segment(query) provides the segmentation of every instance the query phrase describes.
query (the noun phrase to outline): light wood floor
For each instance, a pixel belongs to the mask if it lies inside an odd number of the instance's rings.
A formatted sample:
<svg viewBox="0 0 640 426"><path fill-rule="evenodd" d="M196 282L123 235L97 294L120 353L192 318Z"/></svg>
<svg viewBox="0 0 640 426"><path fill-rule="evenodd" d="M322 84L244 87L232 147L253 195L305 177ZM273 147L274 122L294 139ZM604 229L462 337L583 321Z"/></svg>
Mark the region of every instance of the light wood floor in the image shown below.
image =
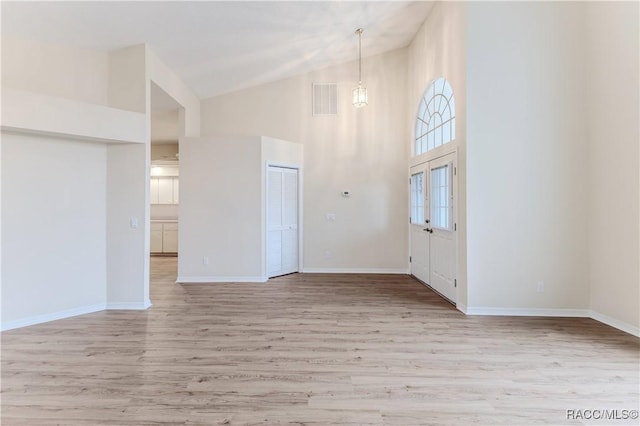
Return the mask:
<svg viewBox="0 0 640 426"><path fill-rule="evenodd" d="M152 258L152 308L147 311L106 311L2 333L2 425L22 425L279 424L327 425L332 424L416 425L525 424L581 424L567 420L566 409L638 409L639 396L639 339L589 319L545 318L466 317L409 276L293 274L264 284L175 285L176 259ZM613 421L615 425L635 422Z"/></svg>

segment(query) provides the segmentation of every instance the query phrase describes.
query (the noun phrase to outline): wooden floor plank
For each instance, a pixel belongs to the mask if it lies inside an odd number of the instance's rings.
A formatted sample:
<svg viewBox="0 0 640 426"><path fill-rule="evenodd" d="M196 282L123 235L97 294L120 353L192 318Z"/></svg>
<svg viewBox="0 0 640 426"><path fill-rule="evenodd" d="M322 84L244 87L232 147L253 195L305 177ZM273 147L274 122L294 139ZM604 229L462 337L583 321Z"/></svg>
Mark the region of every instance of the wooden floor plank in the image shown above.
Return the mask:
<svg viewBox="0 0 640 426"><path fill-rule="evenodd" d="M583 424L566 418L566 409L639 409L640 339L586 318L467 317L411 277L396 275L295 274L270 280L267 284L235 283L175 285L176 258L152 258L151 298L154 306L147 311L104 311L2 333L1 415L2 425L71 425L246 424L365 425ZM614 424L638 424L631 420Z"/></svg>

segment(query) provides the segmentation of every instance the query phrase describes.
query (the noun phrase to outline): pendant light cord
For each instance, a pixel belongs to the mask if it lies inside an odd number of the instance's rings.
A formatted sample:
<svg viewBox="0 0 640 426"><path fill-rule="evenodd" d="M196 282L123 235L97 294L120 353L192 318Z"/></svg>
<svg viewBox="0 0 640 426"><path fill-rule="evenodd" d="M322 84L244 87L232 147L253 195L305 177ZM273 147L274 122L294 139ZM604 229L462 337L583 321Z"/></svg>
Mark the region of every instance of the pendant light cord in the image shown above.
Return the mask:
<svg viewBox="0 0 640 426"><path fill-rule="evenodd" d="M361 74L362 61L361 56L361 35L364 29L360 28L356 30L356 34L358 34L359 55L359 84L360 86L362 81Z"/></svg>

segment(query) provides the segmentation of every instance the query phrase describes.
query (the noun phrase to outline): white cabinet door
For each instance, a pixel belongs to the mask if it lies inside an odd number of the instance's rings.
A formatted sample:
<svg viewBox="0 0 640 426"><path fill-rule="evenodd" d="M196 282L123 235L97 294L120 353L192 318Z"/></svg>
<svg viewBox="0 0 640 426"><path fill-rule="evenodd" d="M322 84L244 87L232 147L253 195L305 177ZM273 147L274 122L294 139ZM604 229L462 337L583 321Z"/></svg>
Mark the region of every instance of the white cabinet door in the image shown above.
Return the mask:
<svg viewBox="0 0 640 426"><path fill-rule="evenodd" d="M150 180L150 204L158 204L159 196L159 187L158 178L156 177L151 177Z"/></svg>
<svg viewBox="0 0 640 426"><path fill-rule="evenodd" d="M159 177L158 180L159 187L159 191L158 204L173 204L173 177Z"/></svg>
<svg viewBox="0 0 640 426"><path fill-rule="evenodd" d="M161 253L163 250L163 223L151 223L150 236L150 251L153 253Z"/></svg>
<svg viewBox="0 0 640 426"><path fill-rule="evenodd" d="M150 177L150 204L179 204L179 177L164 176L159 177Z"/></svg>
<svg viewBox="0 0 640 426"><path fill-rule="evenodd" d="M173 180L173 204L179 204L179 179L178 177L174 177Z"/></svg>
<svg viewBox="0 0 640 426"><path fill-rule="evenodd" d="M175 223L165 223L163 227L163 253L178 253L178 225Z"/></svg>

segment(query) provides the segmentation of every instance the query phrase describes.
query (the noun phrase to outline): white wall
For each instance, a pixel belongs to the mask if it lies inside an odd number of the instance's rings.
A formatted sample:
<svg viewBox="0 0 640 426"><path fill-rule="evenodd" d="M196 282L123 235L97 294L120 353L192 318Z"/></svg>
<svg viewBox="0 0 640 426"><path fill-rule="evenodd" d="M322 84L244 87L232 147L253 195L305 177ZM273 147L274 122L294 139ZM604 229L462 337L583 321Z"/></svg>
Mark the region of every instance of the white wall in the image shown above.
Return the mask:
<svg viewBox="0 0 640 426"><path fill-rule="evenodd" d="M177 142L180 136L180 115L178 109L174 110L166 111L156 111L151 113L151 139L152 143L165 143L177 146ZM153 97L151 101L153 104Z"/></svg>
<svg viewBox="0 0 640 426"><path fill-rule="evenodd" d="M202 101L202 134L264 135L304 144L304 270L345 271L360 270L394 272L408 271L407 222L408 215L406 182L408 150L406 120L406 48L363 60L363 80L369 91L370 104L359 111L350 104L351 90L356 85L357 63L352 62L293 78L209 99ZM312 82L324 83L334 82L339 84L339 115L332 117L313 117L311 113ZM330 222L324 218L327 213L335 213L337 221ZM342 190L350 190L351 198L341 197ZM181 173L186 169L183 163Z"/></svg>
<svg viewBox="0 0 640 426"><path fill-rule="evenodd" d="M257 137L208 137L204 138L181 138L180 143L181 150L180 187L180 217L178 282L243 281L262 281L262 221L261 209L262 199L261 176L261 139ZM203 256L210 260L207 265L203 264Z"/></svg>
<svg viewBox="0 0 640 426"><path fill-rule="evenodd" d="M582 3L534 2L530 3L468 3L467 8L467 136L468 304L470 308L567 309L583 310L589 307L588 270L587 254L589 237L587 202L588 178L587 155L588 151L585 101L584 12ZM544 293L536 292L538 280L544 282Z"/></svg>
<svg viewBox="0 0 640 426"><path fill-rule="evenodd" d="M2 62L3 105L9 109L17 103L10 104L8 94L23 93L18 100L34 108L34 114L23 108L19 131L45 133L50 136L15 136L27 140L44 140L56 146L62 139L52 139L52 135L63 136L67 133L73 139L65 153L69 161L75 160L91 147L101 153L100 160L88 158L86 166L73 163L54 169L47 168L39 156L50 153L48 145L43 149L25 143L23 159L13 160L8 143L2 145L4 164L27 164L31 179L59 186L64 196L61 201L39 205L39 216L46 218L63 213L62 206L70 210L68 217L54 222L43 222L48 227L34 226L39 241L46 241L42 249L30 238L26 242L36 248L34 256L27 250L17 251L6 257L9 237L3 239L3 274L9 263L16 265L4 277L11 277L19 271L29 280L35 281L34 270L51 273L52 279L43 283L56 285L64 279L71 282L50 296L49 287L41 290L49 297L44 305L34 295L39 289L25 286L13 287L9 281L3 279L3 290L11 295L3 299L15 301L2 319L10 324L25 325L110 307L140 308L148 305L148 252L147 205L149 125L145 114L148 109L148 96L144 46L110 53L96 52L17 40L3 41ZM130 145L92 145L86 139L138 142ZM21 182L10 182L15 193L24 192L26 200L30 200L29 187ZM35 256L57 261L56 267L45 264L34 269L32 263ZM85 193L92 191L102 198L100 213L94 211L91 197ZM85 257L95 255L98 246L101 251L101 263L90 263ZM139 229L131 230L129 220L132 216L139 218ZM75 109L82 123L67 120ZM52 121L50 116L62 114L64 120ZM102 178L97 184L93 174L94 169ZM11 208L3 193L5 211ZM94 286L99 286L101 295L98 299ZM66 186L72 190L71 196L66 196ZM51 251L49 259L41 250ZM85 273L83 267L91 268L91 274ZM33 214L24 217L35 222ZM37 123L47 123L44 129ZM12 223L7 219L3 225Z"/></svg>
<svg viewBox="0 0 640 426"><path fill-rule="evenodd" d="M267 247L266 238L267 220L266 216L267 212L267 179L268 165L291 167L298 169L298 181L304 183L304 147L300 144L269 137L261 137L261 186L262 190L261 205L261 221L263 228L261 234L261 246L262 258L261 269L264 280L268 278L267 267ZM304 233L302 215L304 203L304 194L299 191L298 198L298 227L299 231L298 238L298 247L304 247L303 231ZM304 253L299 250L298 264L303 266ZM299 185L299 188L304 185Z"/></svg>
<svg viewBox="0 0 640 426"><path fill-rule="evenodd" d="M304 149L303 145L270 137L263 137L261 139L261 155L263 162L263 167L266 163L282 165L302 166L304 159ZM266 167L264 170L263 177L266 177Z"/></svg>
<svg viewBox="0 0 640 426"><path fill-rule="evenodd" d="M149 230L150 208L149 204L150 128L150 92L151 76L157 78L166 91L183 103L183 132L199 133L199 101L174 74L160 63L144 44L107 52L94 52L17 40L3 40L3 87L34 92L43 99L49 95L53 100L46 105L63 104L70 102L60 98L72 99L76 103L65 109L69 111L78 106L83 113L90 109L97 111L98 107L82 104L86 102L107 105L112 108L141 113L142 119L137 115L115 110L108 110L114 118L118 113L125 119L132 118L136 126L142 121L141 128L135 127L136 144L111 145L105 149L107 200L107 212L104 225L108 231L106 245L107 308L146 308L149 304ZM83 126L71 126L74 138L86 139L87 135L78 130L88 127L90 131L100 128L110 135L110 130L123 128L123 120L111 120L106 124L99 120L89 126L84 119ZM119 141L132 139L115 132ZM55 128L48 128L43 131L62 133ZM40 128L21 129L21 131L42 131ZM38 109L41 102L31 102ZM102 136L103 131L98 137L106 140L111 138ZM137 222L137 227L131 225L132 219Z"/></svg>
<svg viewBox="0 0 640 426"><path fill-rule="evenodd" d="M595 317L628 329L638 334L640 327L640 292L639 207L640 199L639 128L640 106L638 22L639 8L637 2L593 2L586 5L587 40L586 87L588 109L589 203L587 207L589 247L589 280L591 292L591 307Z"/></svg>
<svg viewBox="0 0 640 426"><path fill-rule="evenodd" d="M180 136L196 137L200 135L200 100L190 88L184 84L174 71L167 67L158 57L153 50L148 47L146 49L146 64L149 74L149 79L155 83L178 103L182 106L179 112Z"/></svg>
<svg viewBox="0 0 640 426"><path fill-rule="evenodd" d="M108 147L107 171L107 281L108 285L107 302L109 308L143 309L149 306L149 279L150 211L149 197L150 157L150 83L146 61L146 45L138 45L110 52L109 57L109 106L145 113L145 144L134 144L112 145ZM132 221L137 222L137 226L132 225Z"/></svg>
<svg viewBox="0 0 640 426"><path fill-rule="evenodd" d="M149 205L145 201L148 190L145 183L149 179L144 166L146 146L142 144L122 144L107 146L107 219L106 223L107 235L107 281L108 285L107 302L109 308L142 309L149 306L148 271L149 233L146 229L149 218ZM137 220L137 227L131 225L131 219Z"/></svg>
<svg viewBox="0 0 640 426"><path fill-rule="evenodd" d="M142 44L111 51L108 55L108 98L109 106L116 108L145 113L149 110L150 86L146 62L146 46Z"/></svg>
<svg viewBox="0 0 640 426"><path fill-rule="evenodd" d="M106 145L35 136L11 134L2 132L2 328L6 329L79 313L103 309L106 299Z"/></svg>
<svg viewBox="0 0 640 426"><path fill-rule="evenodd" d="M302 167L303 150L301 145L268 137L244 137L217 136L202 138L181 138L179 265L178 282L257 281L266 281L265 256L265 225L266 167L267 163ZM209 264L204 264L203 257L209 258Z"/></svg>
<svg viewBox="0 0 640 426"><path fill-rule="evenodd" d="M2 37L2 86L91 103L103 105L108 105L108 53L104 52L73 48L60 45L6 37Z"/></svg>
<svg viewBox="0 0 640 426"><path fill-rule="evenodd" d="M465 66L466 50L465 40L466 12L464 3L454 2L438 2L433 7L430 13L408 48L408 69L407 100L408 110L406 119L407 137L406 142L408 151L413 152L415 139L414 130L419 103L426 89L435 78L444 77L449 81L454 92L456 111L456 139L449 144L425 154L410 158L409 165L416 165L443 154L448 150L457 149L458 186L457 191L457 243L458 247L456 276L458 284L457 303L459 307L467 305L466 264L466 70Z"/></svg>

